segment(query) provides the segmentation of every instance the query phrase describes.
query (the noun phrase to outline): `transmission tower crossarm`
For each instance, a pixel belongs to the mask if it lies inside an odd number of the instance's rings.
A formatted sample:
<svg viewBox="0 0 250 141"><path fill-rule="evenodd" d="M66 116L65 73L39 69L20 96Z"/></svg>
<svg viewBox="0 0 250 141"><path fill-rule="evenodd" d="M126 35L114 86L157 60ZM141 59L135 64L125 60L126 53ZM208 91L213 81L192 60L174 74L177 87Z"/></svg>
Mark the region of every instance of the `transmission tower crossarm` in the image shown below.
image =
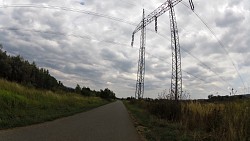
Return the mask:
<svg viewBox="0 0 250 141"><path fill-rule="evenodd" d="M147 16L144 19L144 26L146 26L156 19L157 18L163 14L170 9L170 6L169 1L167 1L165 2L152 12ZM141 21L137 26L134 31L133 34L137 33L139 31L143 28L143 21ZM172 3L172 7L173 7L178 4L178 3L182 1L183 0L173 0Z"/></svg>

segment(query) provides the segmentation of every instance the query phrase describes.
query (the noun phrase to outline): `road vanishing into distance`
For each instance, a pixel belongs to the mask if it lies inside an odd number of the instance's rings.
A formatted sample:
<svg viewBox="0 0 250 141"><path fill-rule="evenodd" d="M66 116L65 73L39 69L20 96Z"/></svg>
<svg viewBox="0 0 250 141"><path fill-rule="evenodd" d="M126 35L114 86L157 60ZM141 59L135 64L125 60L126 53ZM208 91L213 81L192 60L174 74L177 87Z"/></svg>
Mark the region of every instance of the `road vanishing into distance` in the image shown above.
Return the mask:
<svg viewBox="0 0 250 141"><path fill-rule="evenodd" d="M17 128L4 130L0 130L0 141L136 141L140 140L138 135L136 131L125 107L121 101L117 101L88 111L68 117L63 118L53 121L40 124Z"/></svg>

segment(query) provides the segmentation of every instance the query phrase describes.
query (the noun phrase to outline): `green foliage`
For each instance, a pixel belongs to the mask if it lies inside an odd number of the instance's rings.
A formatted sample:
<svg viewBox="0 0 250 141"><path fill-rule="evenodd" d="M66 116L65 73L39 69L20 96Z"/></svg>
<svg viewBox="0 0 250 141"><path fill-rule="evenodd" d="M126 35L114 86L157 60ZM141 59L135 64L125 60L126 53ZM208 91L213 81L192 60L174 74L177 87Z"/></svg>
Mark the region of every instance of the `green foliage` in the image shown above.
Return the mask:
<svg viewBox="0 0 250 141"><path fill-rule="evenodd" d="M82 87L82 89L78 83L75 89L75 92L84 96L98 96L96 94L97 92L96 91L92 91L91 89L87 87Z"/></svg>
<svg viewBox="0 0 250 141"><path fill-rule="evenodd" d="M234 101L240 99L244 99L248 97L245 95L234 95L230 96L226 95L227 96L222 96L218 95L218 96L209 95L208 97L208 101L212 102L219 101Z"/></svg>
<svg viewBox="0 0 250 141"><path fill-rule="evenodd" d="M32 88L37 88L46 90L50 90L54 92L68 92L80 94L84 96L96 96L101 97L107 99L114 99L115 97L115 93L106 88L104 91L102 90L99 92L94 91L89 88L85 87L81 88L79 84L75 87L75 89L64 86L62 82L58 81L52 76L50 75L48 70L41 68L40 69L36 66L35 62L31 63L30 63L26 60L25 60L20 56L11 56L7 55L7 53L3 51L1 44L0 45L0 78L19 83Z"/></svg>
<svg viewBox="0 0 250 141"><path fill-rule="evenodd" d="M115 93L107 88L104 90L101 89L100 91L91 90L91 89L87 87L83 87L81 88L79 84L77 84L75 90L74 89L75 93L80 94L84 96L95 96L100 97L104 99L114 99L116 98Z"/></svg>
<svg viewBox="0 0 250 141"><path fill-rule="evenodd" d="M78 83L75 89L75 92L79 94L81 94L81 88L79 84Z"/></svg>
<svg viewBox="0 0 250 141"><path fill-rule="evenodd" d="M115 98L115 93L107 88L104 89L106 90L100 90L100 97L106 99L115 99L116 97Z"/></svg>
<svg viewBox="0 0 250 141"><path fill-rule="evenodd" d="M85 96L95 96L95 91L93 91L89 88L87 87L83 87L81 90L81 94Z"/></svg>
<svg viewBox="0 0 250 141"><path fill-rule="evenodd" d="M60 117L65 116L71 115L80 112L85 111L92 108L100 106L107 103L109 102L97 97L84 97L78 94L70 93L55 93L51 91L39 90L22 86L16 83L11 83L5 80L0 80L0 129L11 128L11 127L22 126L42 122L55 119Z"/></svg>
<svg viewBox="0 0 250 141"><path fill-rule="evenodd" d="M59 89L64 90L70 90L61 83L57 82L57 80L49 74L49 71L43 68L39 69L34 62L30 63L26 60L25 60L20 56L11 56L7 55L7 53L2 50L2 45L0 48L0 78L19 83L32 87L44 89L55 90Z"/></svg>

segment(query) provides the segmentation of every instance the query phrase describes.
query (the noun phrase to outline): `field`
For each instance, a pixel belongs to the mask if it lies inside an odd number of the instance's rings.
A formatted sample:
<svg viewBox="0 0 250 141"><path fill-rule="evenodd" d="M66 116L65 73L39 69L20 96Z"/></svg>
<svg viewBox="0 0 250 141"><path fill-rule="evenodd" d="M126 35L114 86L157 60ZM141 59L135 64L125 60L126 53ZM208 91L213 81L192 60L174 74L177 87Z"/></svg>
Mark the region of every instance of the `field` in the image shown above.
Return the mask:
<svg viewBox="0 0 250 141"><path fill-rule="evenodd" d="M12 128L15 127L28 125L36 123L39 123L55 119L60 117L72 115L76 113L82 112L108 103L108 101L102 99L97 97L85 97L77 94L60 92L55 93L51 91L39 90L32 88L25 87L16 83L9 82L4 80L0 80L0 129Z"/></svg>
<svg viewBox="0 0 250 141"><path fill-rule="evenodd" d="M144 137L144 140L155 141L161 140L164 141L232 141L250 141L250 99L245 99L226 101L213 102L201 101L181 101L177 102L168 100L135 100L133 99L124 101L124 105L125 104L135 122L135 125L140 134Z"/></svg>

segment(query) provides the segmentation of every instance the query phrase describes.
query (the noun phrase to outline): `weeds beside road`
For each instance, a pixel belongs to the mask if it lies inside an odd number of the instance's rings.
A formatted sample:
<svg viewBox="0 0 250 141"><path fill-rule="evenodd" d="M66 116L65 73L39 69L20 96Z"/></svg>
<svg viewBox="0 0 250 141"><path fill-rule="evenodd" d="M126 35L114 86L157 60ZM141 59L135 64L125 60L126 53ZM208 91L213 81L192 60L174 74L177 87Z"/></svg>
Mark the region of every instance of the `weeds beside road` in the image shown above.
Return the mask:
<svg viewBox="0 0 250 141"><path fill-rule="evenodd" d="M147 140L163 140L161 141L169 140L173 141L175 140L196 141L200 141L204 140L209 141L250 141L250 101L249 99L221 102L190 101L182 101L178 102L167 100L135 100L133 99L128 101L124 101L127 108L132 114L137 122L136 124L138 131L139 129Z"/></svg>

